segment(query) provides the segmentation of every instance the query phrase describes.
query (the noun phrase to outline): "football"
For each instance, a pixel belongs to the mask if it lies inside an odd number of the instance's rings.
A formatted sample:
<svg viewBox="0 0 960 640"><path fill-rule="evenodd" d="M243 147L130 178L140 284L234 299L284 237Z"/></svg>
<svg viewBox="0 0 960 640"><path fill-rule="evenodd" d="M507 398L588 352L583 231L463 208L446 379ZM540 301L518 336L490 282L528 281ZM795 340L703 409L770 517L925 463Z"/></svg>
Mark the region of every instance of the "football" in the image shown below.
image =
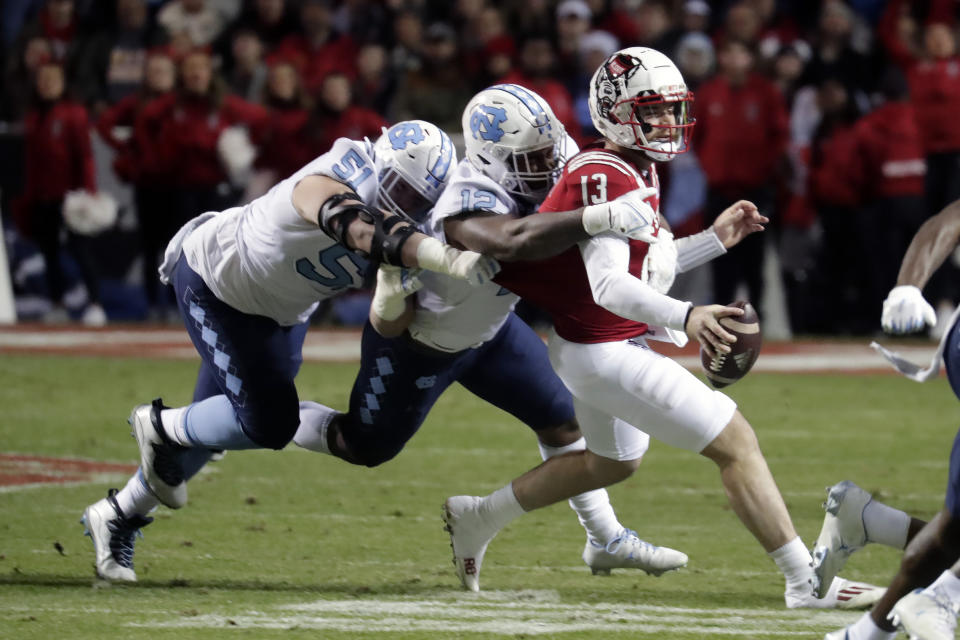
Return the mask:
<svg viewBox="0 0 960 640"><path fill-rule="evenodd" d="M719 320L722 326L737 337L730 353L718 355L712 359L701 347L701 362L705 375L714 388L722 388L734 383L746 375L754 364L761 350L762 340L758 315L750 303L743 301L736 301L727 306L744 308L744 315L737 317L726 317Z"/></svg>

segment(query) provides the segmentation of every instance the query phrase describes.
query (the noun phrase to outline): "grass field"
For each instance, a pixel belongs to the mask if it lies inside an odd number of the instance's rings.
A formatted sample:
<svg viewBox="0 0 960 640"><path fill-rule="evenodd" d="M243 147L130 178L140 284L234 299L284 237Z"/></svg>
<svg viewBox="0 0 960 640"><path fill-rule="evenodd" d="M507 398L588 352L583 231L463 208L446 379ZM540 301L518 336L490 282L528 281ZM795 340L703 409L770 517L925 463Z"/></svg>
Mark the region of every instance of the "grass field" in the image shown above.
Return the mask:
<svg viewBox="0 0 960 640"><path fill-rule="evenodd" d="M98 483L21 489L0 487L0 638L149 639L290 638L671 638L815 638L858 617L854 612L787 612L782 605L783 578L727 507L713 466L697 456L654 443L639 472L610 492L621 520L649 540L687 551L690 568L658 578L619 570L611 578L592 577L579 558L584 538L573 514L564 504L529 514L508 527L492 544L484 563L480 596L459 591L439 513L446 495L489 492L540 460L528 429L456 387L442 398L419 434L397 459L378 469L353 468L335 459L292 448L282 452L233 452L193 481L189 506L175 513L161 507L136 549L137 585L112 586L94 578L92 547L77 522L84 507L124 481L123 474L107 475ZM755 427L802 536L809 546L819 531L824 487L847 477L918 516L929 517L941 506L949 451L960 417L957 404L943 378L921 386L894 376L753 374L729 390ZM174 406L189 400L196 364L182 361L0 355L0 448L1 452L133 463L137 450L124 421L132 405L161 395ZM301 395L343 407L356 366L308 363L300 376ZM898 552L870 547L853 558L845 576L884 584L897 568Z"/></svg>

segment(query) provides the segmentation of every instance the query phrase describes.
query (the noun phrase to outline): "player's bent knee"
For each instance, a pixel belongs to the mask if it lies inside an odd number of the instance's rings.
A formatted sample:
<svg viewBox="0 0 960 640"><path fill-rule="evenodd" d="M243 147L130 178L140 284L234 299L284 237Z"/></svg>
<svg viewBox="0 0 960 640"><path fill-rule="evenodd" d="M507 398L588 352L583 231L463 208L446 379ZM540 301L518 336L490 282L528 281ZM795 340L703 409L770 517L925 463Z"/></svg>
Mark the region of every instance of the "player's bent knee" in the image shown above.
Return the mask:
<svg viewBox="0 0 960 640"><path fill-rule="evenodd" d="M611 485L622 481L628 478L636 471L642 458L631 460L616 460L597 455L588 450L584 452L586 457L586 465L591 477L596 481L598 487Z"/></svg>
<svg viewBox="0 0 960 640"><path fill-rule="evenodd" d="M562 447L567 446L579 440L582 436L578 424L574 419L556 426L538 430L536 432L539 441L544 445L551 447Z"/></svg>
<svg viewBox="0 0 960 640"><path fill-rule="evenodd" d="M243 429L247 436L255 443L263 448L279 450L291 442L300 424L298 403L293 403L288 410L274 408L248 411L241 418Z"/></svg>

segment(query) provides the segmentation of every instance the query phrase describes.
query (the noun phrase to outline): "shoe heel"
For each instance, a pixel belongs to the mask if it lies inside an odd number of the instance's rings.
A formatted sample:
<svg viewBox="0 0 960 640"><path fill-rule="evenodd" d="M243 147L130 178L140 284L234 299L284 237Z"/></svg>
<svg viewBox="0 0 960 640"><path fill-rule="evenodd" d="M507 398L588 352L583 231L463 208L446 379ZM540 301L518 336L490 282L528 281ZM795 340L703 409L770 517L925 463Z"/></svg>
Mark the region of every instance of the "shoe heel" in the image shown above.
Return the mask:
<svg viewBox="0 0 960 640"><path fill-rule="evenodd" d="M595 568L591 567L592 575L602 575L607 576L611 575L611 569L607 568Z"/></svg>

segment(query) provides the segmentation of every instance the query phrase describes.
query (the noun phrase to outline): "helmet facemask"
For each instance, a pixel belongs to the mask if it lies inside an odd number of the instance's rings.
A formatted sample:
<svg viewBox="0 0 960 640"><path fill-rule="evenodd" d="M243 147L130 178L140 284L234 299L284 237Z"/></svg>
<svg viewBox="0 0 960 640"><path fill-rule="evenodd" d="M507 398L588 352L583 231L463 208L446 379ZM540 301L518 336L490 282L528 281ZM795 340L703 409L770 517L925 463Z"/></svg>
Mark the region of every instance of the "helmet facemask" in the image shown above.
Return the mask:
<svg viewBox="0 0 960 640"><path fill-rule="evenodd" d="M503 161L505 171L500 183L509 194L539 203L544 199L558 179L563 166L565 151L566 136L561 132L559 139L534 147L513 151Z"/></svg>
<svg viewBox="0 0 960 640"><path fill-rule="evenodd" d="M377 206L386 211L400 216L417 224L422 223L435 203L415 188L412 181L401 173L396 166L385 169L381 174L377 197Z"/></svg>
<svg viewBox="0 0 960 640"><path fill-rule="evenodd" d="M628 126L632 129L635 142L634 148L644 151L649 158L655 161L671 161L674 156L687 151L690 137L695 122L691 115L690 105L693 100L693 94L686 90L672 94L661 94L653 93L627 98L616 102L610 110L609 117L616 124ZM672 123L663 124L665 111L672 113Z"/></svg>

